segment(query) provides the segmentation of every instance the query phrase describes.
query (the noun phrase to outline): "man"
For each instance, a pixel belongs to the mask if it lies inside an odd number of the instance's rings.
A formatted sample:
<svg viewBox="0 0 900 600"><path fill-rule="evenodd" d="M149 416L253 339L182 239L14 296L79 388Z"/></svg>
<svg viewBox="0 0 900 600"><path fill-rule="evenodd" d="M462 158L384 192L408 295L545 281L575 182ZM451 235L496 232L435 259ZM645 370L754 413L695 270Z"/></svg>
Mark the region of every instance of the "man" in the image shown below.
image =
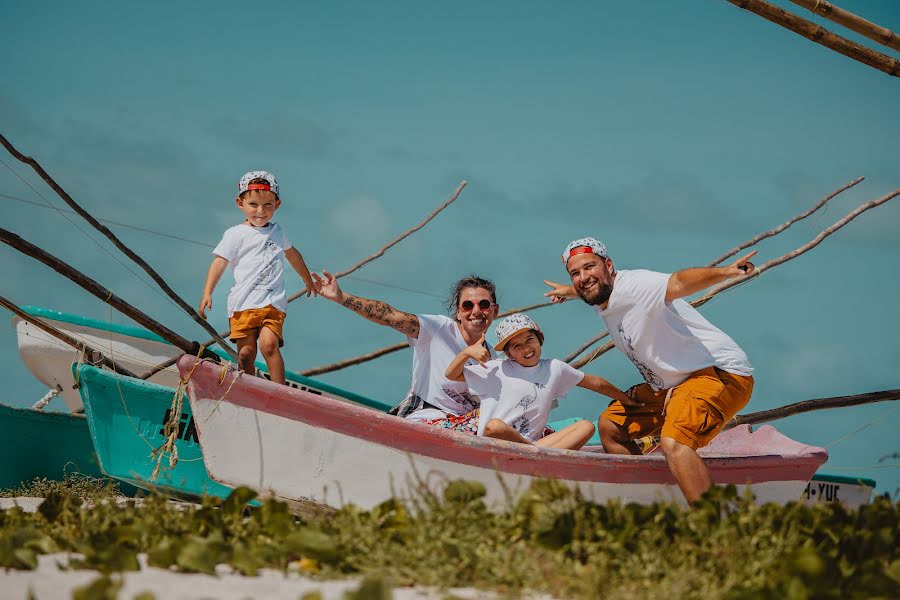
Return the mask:
<svg viewBox="0 0 900 600"><path fill-rule="evenodd" d="M710 323L683 299L728 279L749 277L756 271L750 260L757 252L752 252L728 266L691 268L668 274L642 270L616 271L604 245L592 237L570 242L561 256L571 279L571 286L544 281L554 289L544 294L558 302L577 296L593 307L604 322L613 342L637 367L646 381L628 391L635 403L628 406L617 400L610 404L598 421L602 443L607 453L641 454L633 439L660 432L660 445L678 485L689 503L699 498L712 484L710 472L696 450L707 445L749 400L753 387L752 368L745 353L731 338Z"/></svg>

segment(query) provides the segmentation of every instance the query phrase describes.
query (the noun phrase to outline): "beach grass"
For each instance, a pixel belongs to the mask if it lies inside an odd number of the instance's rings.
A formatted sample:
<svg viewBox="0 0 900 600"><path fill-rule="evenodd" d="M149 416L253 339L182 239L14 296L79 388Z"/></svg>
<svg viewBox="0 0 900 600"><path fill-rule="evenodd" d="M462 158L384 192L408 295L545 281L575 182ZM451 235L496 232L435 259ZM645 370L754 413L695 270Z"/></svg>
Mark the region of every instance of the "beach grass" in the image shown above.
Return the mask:
<svg viewBox="0 0 900 600"><path fill-rule="evenodd" d="M207 497L198 505L177 505L155 495L142 500L101 501L115 496L108 487L89 497L82 481L40 485L36 490L50 490L35 514L15 508L0 512L0 566L15 569L35 569L38 555L56 552L78 553L72 565L109 574L139 569L138 553L145 553L150 565L187 572L215 574L217 565L228 564L234 571L250 576L267 567L324 579L360 577L378 586L474 587L513 597L535 591L561 598L629 599L663 594L673 599L842 598L900 598L900 505L883 496L853 511L836 504L758 505L732 487L715 488L690 510L672 502L650 505L596 504L554 481L538 482L500 513L487 510L482 484L457 480L437 493L423 487L403 499L391 499L368 511L350 505L334 512L298 516L284 503L269 499L256 508L246 505L256 494L240 487L225 501Z"/></svg>

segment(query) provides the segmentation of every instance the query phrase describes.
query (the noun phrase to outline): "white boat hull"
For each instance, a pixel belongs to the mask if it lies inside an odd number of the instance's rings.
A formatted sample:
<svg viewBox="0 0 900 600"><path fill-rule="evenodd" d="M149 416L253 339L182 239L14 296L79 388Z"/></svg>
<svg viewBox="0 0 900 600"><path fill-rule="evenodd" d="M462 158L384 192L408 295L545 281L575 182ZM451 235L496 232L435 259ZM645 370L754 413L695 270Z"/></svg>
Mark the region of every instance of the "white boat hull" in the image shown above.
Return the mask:
<svg viewBox="0 0 900 600"><path fill-rule="evenodd" d="M649 503L661 500L683 500L661 454L639 457L548 449L481 438L418 424L356 406L342 404L266 382L227 373L219 384L223 367L204 362L199 365L187 387L207 470L213 479L231 487L247 486L265 494L296 502L309 501L336 506L352 503L368 509L391 497L412 494L421 482L436 492L447 481L462 479L478 481L486 487L488 504L497 509L537 478L560 479L598 502L617 499L627 502ZM731 483L750 488L760 502L799 500L813 472L828 456L822 449L795 443L768 426L753 434L745 427L728 431L703 451L717 483ZM186 376L195 359L185 356L178 362ZM745 455L756 448L756 456Z"/></svg>

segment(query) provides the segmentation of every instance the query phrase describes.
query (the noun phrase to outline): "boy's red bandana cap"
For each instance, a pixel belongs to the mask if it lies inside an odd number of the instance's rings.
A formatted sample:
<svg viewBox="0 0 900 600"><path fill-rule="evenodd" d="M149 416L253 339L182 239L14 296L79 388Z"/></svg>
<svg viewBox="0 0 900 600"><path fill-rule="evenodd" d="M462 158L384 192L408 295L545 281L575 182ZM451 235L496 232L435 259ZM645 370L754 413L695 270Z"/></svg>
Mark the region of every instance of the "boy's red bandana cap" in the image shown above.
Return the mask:
<svg viewBox="0 0 900 600"><path fill-rule="evenodd" d="M571 256L586 253L591 253L603 258L608 258L607 250L604 244L592 237L588 237L572 241L566 247L562 255L562 262L565 265Z"/></svg>
<svg viewBox="0 0 900 600"><path fill-rule="evenodd" d="M249 190L264 190L273 192L277 197L279 194L279 187L276 178L270 173L266 171L251 171L244 174L239 181L239 194L243 193ZM255 179L263 179L268 183L249 183Z"/></svg>

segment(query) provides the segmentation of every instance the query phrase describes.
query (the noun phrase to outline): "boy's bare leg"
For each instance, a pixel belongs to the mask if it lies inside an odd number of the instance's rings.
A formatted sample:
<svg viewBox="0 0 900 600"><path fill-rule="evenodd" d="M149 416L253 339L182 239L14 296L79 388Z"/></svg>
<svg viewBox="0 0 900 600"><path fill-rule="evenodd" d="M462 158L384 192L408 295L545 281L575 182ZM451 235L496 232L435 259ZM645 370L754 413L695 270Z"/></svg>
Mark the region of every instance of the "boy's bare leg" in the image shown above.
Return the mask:
<svg viewBox="0 0 900 600"><path fill-rule="evenodd" d="M262 327L259 333L259 349L263 356L268 368L271 381L276 383L285 384L285 365L279 348L280 340L277 334L266 327Z"/></svg>
<svg viewBox="0 0 900 600"><path fill-rule="evenodd" d="M617 424L601 416L598 420L598 426L603 447L606 453L611 454L623 454L642 455L641 451L633 441L629 435L626 427Z"/></svg>
<svg viewBox="0 0 900 600"><path fill-rule="evenodd" d="M500 419L491 419L487 424L484 431L484 436L499 439L520 443L531 444L532 442L521 435L520 433Z"/></svg>
<svg viewBox="0 0 900 600"><path fill-rule="evenodd" d="M663 437L660 444L662 450L666 457L668 465L688 503L692 503L713 485L710 473L704 461L694 449L671 438Z"/></svg>
<svg viewBox="0 0 900 600"><path fill-rule="evenodd" d="M564 449L577 450L583 447L594 434L595 428L592 422L585 420L581 420L542 438L535 443L539 446Z"/></svg>
<svg viewBox="0 0 900 600"><path fill-rule="evenodd" d="M236 339L238 355L238 364L240 369L246 373L256 376L255 362L257 351L257 333L254 332L245 337Z"/></svg>

